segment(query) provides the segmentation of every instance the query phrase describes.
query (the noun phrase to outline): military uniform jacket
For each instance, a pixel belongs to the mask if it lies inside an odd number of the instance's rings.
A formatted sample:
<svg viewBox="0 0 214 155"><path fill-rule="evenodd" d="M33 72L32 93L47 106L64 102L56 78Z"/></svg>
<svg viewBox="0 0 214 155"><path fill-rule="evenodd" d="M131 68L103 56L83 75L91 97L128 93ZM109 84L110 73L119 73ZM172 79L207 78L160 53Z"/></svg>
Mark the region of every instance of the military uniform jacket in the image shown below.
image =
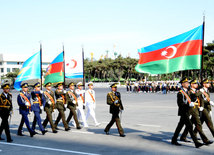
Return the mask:
<svg viewBox="0 0 214 155"><path fill-rule="evenodd" d="M182 93L180 90L177 95L177 99L178 111L178 115L180 116L185 115L189 115L189 103L187 97L183 94ZM188 96L189 97L190 93L189 95L189 91L185 91L184 89L180 89L183 90Z"/></svg>
<svg viewBox="0 0 214 155"><path fill-rule="evenodd" d="M66 103L68 108L72 108L76 109L77 104L78 105L77 101L77 97L75 96L77 96L74 90L68 90L66 94ZM74 103L75 102L77 103Z"/></svg>
<svg viewBox="0 0 214 155"><path fill-rule="evenodd" d="M122 111L124 109L122 104L121 97L120 93L118 92L114 92L112 91L108 93L107 96L107 104L110 105L110 113L113 114L118 114L121 108ZM114 102L116 100L118 100L118 105L115 105Z"/></svg>
<svg viewBox="0 0 214 155"><path fill-rule="evenodd" d="M27 101L28 100L31 104L31 94L27 92L25 94L22 90L17 97L17 102L19 106L19 110L20 114L29 114L29 112L31 108L30 106L26 106L25 104ZM22 93L27 99L26 101L24 97L23 98L21 94Z"/></svg>
<svg viewBox="0 0 214 155"><path fill-rule="evenodd" d="M6 96L5 93L2 93L0 96L0 113L2 111L6 112L7 110L8 114L13 108L12 103L12 94L10 93L9 92Z"/></svg>
<svg viewBox="0 0 214 155"><path fill-rule="evenodd" d="M210 94L207 88L207 92L204 88L201 89L204 89L204 93L208 95L207 96L202 93L201 94L201 99L200 97L201 105L201 106L208 110L209 111L211 111L210 98Z"/></svg>
<svg viewBox="0 0 214 155"><path fill-rule="evenodd" d="M41 111L40 106L43 106L44 108L46 101L43 94L39 91L32 91L31 93L32 101L33 103L31 107L32 111L39 112Z"/></svg>
<svg viewBox="0 0 214 155"><path fill-rule="evenodd" d="M55 91L56 103L56 108L63 110L65 109L64 106L65 102L66 103L65 99L65 95L64 90L60 91L58 89Z"/></svg>
<svg viewBox="0 0 214 155"><path fill-rule="evenodd" d="M55 108L55 96L53 91L52 90L50 91L46 90L44 93L45 101L46 99L45 107L50 108Z"/></svg>

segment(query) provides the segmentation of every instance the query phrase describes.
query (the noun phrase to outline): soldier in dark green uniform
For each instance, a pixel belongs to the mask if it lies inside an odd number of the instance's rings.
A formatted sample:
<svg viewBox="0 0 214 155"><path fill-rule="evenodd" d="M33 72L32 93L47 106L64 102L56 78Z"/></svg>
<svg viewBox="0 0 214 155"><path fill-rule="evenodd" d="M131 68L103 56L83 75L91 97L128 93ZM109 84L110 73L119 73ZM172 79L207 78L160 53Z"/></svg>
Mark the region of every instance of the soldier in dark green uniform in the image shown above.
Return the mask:
<svg viewBox="0 0 214 155"><path fill-rule="evenodd" d="M65 119L65 113L64 113L66 105L64 104L66 104L65 97L66 92L67 91L63 90L63 83L58 83L57 86L58 87L56 91L55 90L56 103L56 107L59 113L57 118L54 124L56 129L57 129L57 126L60 120L62 119L63 124L65 128L65 131L69 131L70 129Z"/></svg>
<svg viewBox="0 0 214 155"><path fill-rule="evenodd" d="M0 140L5 140L2 138L1 137L3 130L5 130L5 133L7 138L7 142L12 142L13 140L11 138L9 126L8 119L9 117L12 113L13 108L12 103L12 94L10 92L10 88L9 84L4 84L3 86L2 84L3 91L1 95L0 96L0 116L2 120L0 128Z"/></svg>
<svg viewBox="0 0 214 155"><path fill-rule="evenodd" d="M214 128L213 123L211 117L211 112L212 114L211 107L212 106L214 106L213 100L212 102L210 99L210 95L208 89L210 87L210 83L209 83L208 79L204 79L202 82L203 86L204 87L200 89L201 94L202 93L200 101L201 101L201 107L202 107L204 108L200 111L202 111L201 120L202 125L205 121L207 125L211 132L214 138ZM197 133L197 131L195 128L194 132Z"/></svg>
<svg viewBox="0 0 214 155"><path fill-rule="evenodd" d="M45 84L46 90L44 93L44 96L46 100L46 103L44 109L46 113L46 115L47 115L45 120L43 122L43 127L46 128L48 122L50 123L52 130L53 133L57 133L57 132L53 123L52 114L53 111L55 107L55 97L54 92L51 90L52 86L51 88L52 84L49 82Z"/></svg>
<svg viewBox="0 0 214 155"><path fill-rule="evenodd" d="M116 125L118 129L118 131L121 137L125 137L125 135L122 127L120 121L119 114L120 110L124 110L121 99L121 96L119 92L117 92L117 84L115 83L110 86L112 90L112 91L107 94L107 104L110 105L110 113L112 114L112 118L108 125L106 127L104 131L108 136L109 132L109 131L113 124L116 122Z"/></svg>
<svg viewBox="0 0 214 155"><path fill-rule="evenodd" d="M191 101L196 103L197 105L193 106L195 107L190 107L189 109L190 115L192 115L191 121L195 124L196 128L200 135L205 145L208 145L213 143L212 141L208 140L208 139L204 133L202 129L202 125L200 119L199 111L203 109L204 108L200 106L200 102L199 97L201 94L201 92L199 91L197 91L198 85L197 81L194 78L191 82L190 80L191 87L190 88L190 95ZM191 142L186 139L188 132L188 128L186 127L183 133L180 138L180 141L189 142Z"/></svg>
<svg viewBox="0 0 214 155"><path fill-rule="evenodd" d="M78 105L77 100L76 94L74 89L75 87L74 83L72 82L68 85L69 87L69 89L66 94L66 101L67 107L70 111L69 116L67 118L67 123L69 124L70 121L73 115L74 120L76 124L76 128L78 129L82 129L81 128L78 121L76 111L76 106Z"/></svg>
<svg viewBox="0 0 214 155"><path fill-rule="evenodd" d="M203 144L199 142L193 132L193 127L191 122L189 118L190 114L189 113L189 107L194 107L195 105L193 101L192 103L188 91L189 83L187 78L183 78L180 82L182 86L180 91L178 92L177 97L177 103L179 108L178 113L179 117L180 115L180 120L177 126L174 134L172 138L171 144L176 145L182 145L178 143L177 140L178 137L180 132L184 125L186 126L195 144L195 147L198 148L202 146Z"/></svg>

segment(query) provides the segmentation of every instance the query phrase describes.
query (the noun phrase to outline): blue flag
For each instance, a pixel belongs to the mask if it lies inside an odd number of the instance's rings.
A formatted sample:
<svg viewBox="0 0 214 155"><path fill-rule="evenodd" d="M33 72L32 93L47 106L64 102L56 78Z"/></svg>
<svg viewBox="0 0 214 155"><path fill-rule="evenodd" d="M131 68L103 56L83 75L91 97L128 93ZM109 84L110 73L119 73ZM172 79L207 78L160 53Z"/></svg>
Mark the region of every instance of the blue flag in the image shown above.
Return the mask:
<svg viewBox="0 0 214 155"><path fill-rule="evenodd" d="M34 79L40 79L41 77L41 63L40 52L38 52L26 60L23 64L22 68L21 68L20 72L19 72L14 84L14 88L19 91L20 89L21 91L21 85L22 81Z"/></svg>

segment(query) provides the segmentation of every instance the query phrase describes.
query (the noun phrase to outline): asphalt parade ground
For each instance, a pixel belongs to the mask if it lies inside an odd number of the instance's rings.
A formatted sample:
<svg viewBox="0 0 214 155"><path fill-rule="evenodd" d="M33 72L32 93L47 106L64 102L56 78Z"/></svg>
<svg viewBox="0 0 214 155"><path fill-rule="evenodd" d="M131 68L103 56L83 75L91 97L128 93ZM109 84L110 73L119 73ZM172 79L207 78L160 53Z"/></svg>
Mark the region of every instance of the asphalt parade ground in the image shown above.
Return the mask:
<svg viewBox="0 0 214 155"><path fill-rule="evenodd" d="M96 116L101 125L97 127L94 126L94 123L91 117L88 119L89 128L84 128L78 131L70 122L71 130L65 132L62 122L58 125L60 129L57 134L53 133L48 123L48 132L44 135L41 134L37 124L37 132L40 133L31 138L24 124L24 136L22 137L16 135L18 126L20 122L21 115L19 115L18 106L16 101L18 92L12 89L14 112L10 124L11 135L14 143L8 143L5 141L0 141L0 154L5 155L49 155L78 154L82 155L115 154L164 154L162 155L170 154L183 155L190 154L199 155L203 154L209 155L214 154L214 144L207 146L203 146L199 149L195 148L193 142L189 143L181 142L182 146L177 146L171 145L171 138L177 125L179 118L177 115L178 110L176 100L176 94L171 94L164 95L160 93L155 94L151 93L146 94L142 93L127 93L125 88L117 88L121 93L124 109L121 118L126 137L119 137L116 126L115 124L110 131L110 135L106 135L103 130L111 118L111 114L109 112L109 107L106 103L106 93L111 90L108 88L95 88L97 105L96 108ZM205 133L210 140L214 140L205 123L203 127ZM46 118L44 111L41 116L43 120ZM56 119L58 113L53 114L53 118ZM32 123L33 118L32 114L29 119ZM4 131L1 137L6 139ZM214 100L214 94L211 94L211 99ZM68 108L66 111L66 118L68 115ZM192 141L190 137L187 138Z"/></svg>

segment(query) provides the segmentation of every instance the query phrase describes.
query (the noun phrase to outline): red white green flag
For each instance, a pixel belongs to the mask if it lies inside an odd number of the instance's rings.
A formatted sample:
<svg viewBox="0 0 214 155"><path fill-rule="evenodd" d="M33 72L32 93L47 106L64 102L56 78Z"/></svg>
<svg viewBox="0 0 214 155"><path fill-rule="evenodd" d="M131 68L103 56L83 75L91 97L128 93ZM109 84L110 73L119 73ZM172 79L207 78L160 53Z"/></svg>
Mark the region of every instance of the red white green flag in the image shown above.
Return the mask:
<svg viewBox="0 0 214 155"><path fill-rule="evenodd" d="M203 25L200 26L195 28L189 31L169 39L151 45L146 47L144 47L138 50L139 56L139 61L135 68L137 72L143 73L158 74L163 74L170 73L182 70L186 70L199 69L201 68L202 50L203 27Z"/></svg>

